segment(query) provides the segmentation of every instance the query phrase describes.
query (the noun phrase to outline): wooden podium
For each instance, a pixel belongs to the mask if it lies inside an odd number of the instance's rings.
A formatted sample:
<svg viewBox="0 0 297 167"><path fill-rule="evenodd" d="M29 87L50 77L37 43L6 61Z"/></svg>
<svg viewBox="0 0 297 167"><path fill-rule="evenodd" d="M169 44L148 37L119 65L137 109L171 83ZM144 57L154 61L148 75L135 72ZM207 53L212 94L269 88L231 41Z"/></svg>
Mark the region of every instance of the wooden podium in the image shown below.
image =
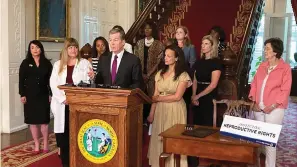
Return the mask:
<svg viewBox="0 0 297 167"><path fill-rule="evenodd" d="M151 103L151 99L147 96L139 89L130 90L116 89L88 88L77 87L59 86L59 88L65 91L67 100L69 104L70 110L70 167L80 167L84 166L91 167L142 167L142 135L143 103Z"/></svg>

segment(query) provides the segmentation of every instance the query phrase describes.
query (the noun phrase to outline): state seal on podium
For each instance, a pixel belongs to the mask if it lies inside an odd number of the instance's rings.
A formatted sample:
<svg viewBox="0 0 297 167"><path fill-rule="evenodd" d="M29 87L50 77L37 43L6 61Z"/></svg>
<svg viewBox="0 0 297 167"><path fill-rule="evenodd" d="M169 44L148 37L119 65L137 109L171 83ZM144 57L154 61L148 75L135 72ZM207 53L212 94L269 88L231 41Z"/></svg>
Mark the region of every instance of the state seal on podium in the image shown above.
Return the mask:
<svg viewBox="0 0 297 167"><path fill-rule="evenodd" d="M117 150L118 146L118 140L115 132L111 125L104 121L99 119L93 119L84 123L81 127L78 133L78 146L81 153L87 160L97 164L102 164L107 162L111 160L115 154Z"/></svg>

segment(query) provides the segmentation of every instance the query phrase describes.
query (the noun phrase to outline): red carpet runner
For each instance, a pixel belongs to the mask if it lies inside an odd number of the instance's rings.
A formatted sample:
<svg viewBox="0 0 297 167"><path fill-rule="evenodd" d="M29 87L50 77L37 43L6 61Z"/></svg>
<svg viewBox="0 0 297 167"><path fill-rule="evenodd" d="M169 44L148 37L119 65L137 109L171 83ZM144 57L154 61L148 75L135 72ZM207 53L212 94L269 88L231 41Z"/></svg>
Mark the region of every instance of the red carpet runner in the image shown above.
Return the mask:
<svg viewBox="0 0 297 167"><path fill-rule="evenodd" d="M27 166L28 167L62 167L60 158L59 158L57 153L55 153L51 155L46 157L39 161L37 161Z"/></svg>
<svg viewBox="0 0 297 167"><path fill-rule="evenodd" d="M33 153L34 147L34 142L32 141L27 142L19 145L7 148L3 150L1 150L1 163L2 167L48 167L59 167L60 161L56 153L57 153L56 145L55 136L54 134L50 134L49 137L49 148L51 151L47 153L43 153L37 154ZM40 139L41 143L41 147L43 145L42 143L42 139ZM45 164L45 166L43 165L41 164Z"/></svg>

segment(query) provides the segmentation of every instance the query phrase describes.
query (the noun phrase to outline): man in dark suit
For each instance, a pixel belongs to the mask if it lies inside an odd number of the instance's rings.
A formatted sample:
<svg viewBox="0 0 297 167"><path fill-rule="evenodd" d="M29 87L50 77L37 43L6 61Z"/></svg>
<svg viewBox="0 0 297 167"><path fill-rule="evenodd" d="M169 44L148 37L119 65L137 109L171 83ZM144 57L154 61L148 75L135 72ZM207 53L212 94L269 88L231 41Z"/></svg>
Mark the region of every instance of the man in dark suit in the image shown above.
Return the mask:
<svg viewBox="0 0 297 167"><path fill-rule="evenodd" d="M143 88L143 81L141 68L141 64L139 58L132 54L124 50L125 40L125 34L123 30L115 28L109 31L109 42L111 53L107 56L103 56L100 60L98 64L98 71L95 82L96 84L100 84L118 86L122 88Z"/></svg>

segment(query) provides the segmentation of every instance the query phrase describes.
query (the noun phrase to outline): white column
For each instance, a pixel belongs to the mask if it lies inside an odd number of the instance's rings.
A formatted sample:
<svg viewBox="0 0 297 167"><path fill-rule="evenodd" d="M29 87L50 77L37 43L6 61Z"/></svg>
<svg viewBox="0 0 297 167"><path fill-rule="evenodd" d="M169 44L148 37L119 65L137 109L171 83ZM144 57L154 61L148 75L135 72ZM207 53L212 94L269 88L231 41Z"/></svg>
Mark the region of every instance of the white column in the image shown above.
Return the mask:
<svg viewBox="0 0 297 167"><path fill-rule="evenodd" d="M121 25L124 29L126 33L134 22L135 20L135 5L136 1L134 0L119 0L118 11L118 19L119 25Z"/></svg>
<svg viewBox="0 0 297 167"><path fill-rule="evenodd" d="M83 46L84 37L83 28L82 23L83 25L83 14L84 16L83 11L84 11L83 8L84 7L83 4L84 4L82 0L79 0L78 5L78 10L79 16L77 17L78 21L78 26L81 26L79 27L79 31L78 33L79 37L78 41L80 46Z"/></svg>
<svg viewBox="0 0 297 167"><path fill-rule="evenodd" d="M0 3L0 14L1 12L0 19L0 60L1 58L0 64L1 62L0 69L0 83L1 81L0 88L0 100L1 126L1 132L8 132L10 128L9 111L9 93L8 89L9 85L9 74L8 70L9 68L8 64L9 60L7 55L9 54L8 41L7 43L8 37L8 0L1 0Z"/></svg>
<svg viewBox="0 0 297 167"><path fill-rule="evenodd" d="M28 127L24 122L23 109L18 92L18 72L20 63L24 59L25 55L25 1L19 0L1 0L1 32L0 30L1 47L0 51L1 55L1 116L1 124L2 128L0 132L9 133Z"/></svg>
<svg viewBox="0 0 297 167"><path fill-rule="evenodd" d="M80 5L80 2L83 0L70 0L70 34L71 34L70 36L78 40L79 41L81 40L79 35L80 25L79 17L80 13L79 14L80 8L79 9ZM80 47L82 47L81 44Z"/></svg>

